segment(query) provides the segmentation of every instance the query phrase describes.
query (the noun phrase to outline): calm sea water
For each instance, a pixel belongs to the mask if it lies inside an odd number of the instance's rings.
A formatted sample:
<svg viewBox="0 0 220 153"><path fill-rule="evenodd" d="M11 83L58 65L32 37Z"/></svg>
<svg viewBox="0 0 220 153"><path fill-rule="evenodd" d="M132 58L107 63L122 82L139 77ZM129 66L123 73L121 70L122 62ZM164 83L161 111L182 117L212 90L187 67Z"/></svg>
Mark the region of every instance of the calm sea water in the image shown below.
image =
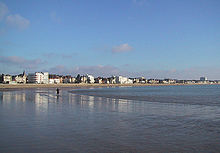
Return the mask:
<svg viewBox="0 0 220 153"><path fill-rule="evenodd" d="M55 89L36 89L10 90L0 91L0 152L86 152L185 152L220 152L220 85L204 85L202 86L162 86L140 87L121 87L109 88L87 89L79 89L63 88L57 97Z"/></svg>

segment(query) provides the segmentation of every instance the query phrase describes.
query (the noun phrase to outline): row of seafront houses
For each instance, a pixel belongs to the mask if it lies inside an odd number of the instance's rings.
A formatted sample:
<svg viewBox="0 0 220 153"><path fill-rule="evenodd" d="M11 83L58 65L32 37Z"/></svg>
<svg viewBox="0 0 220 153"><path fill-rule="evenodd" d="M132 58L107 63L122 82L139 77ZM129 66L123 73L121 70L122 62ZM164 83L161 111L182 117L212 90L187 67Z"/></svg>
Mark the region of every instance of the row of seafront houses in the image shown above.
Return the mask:
<svg viewBox="0 0 220 153"><path fill-rule="evenodd" d="M11 76L13 75L4 74L0 75L0 83L9 84L24 84L28 83L41 84L50 84L71 83L87 83L91 84L95 83L100 84L131 84L136 83L147 84L145 83L152 84L178 84L176 83L183 84L220 84L220 80L208 80L207 77L202 77L201 76L199 80L187 80L167 79L162 79L164 80L158 79L146 79L143 77L133 78L129 78L121 76L114 76L106 78L104 77L98 77L96 78L91 75L79 75L79 74L75 77L70 76L72 75L62 75L50 74L47 72L41 72L29 73L27 76L24 71L22 74Z"/></svg>

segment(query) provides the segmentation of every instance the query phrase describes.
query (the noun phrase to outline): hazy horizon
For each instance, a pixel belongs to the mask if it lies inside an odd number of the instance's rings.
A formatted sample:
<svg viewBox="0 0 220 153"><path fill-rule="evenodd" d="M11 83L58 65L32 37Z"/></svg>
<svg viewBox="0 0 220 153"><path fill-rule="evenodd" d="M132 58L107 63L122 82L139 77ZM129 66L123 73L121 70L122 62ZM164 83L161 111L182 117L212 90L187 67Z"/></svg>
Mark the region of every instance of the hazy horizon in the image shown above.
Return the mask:
<svg viewBox="0 0 220 153"><path fill-rule="evenodd" d="M107 1L98 0L92 1L84 0L80 1L74 0L61 1L57 0L41 0L37 1L17 0L13 1L7 0L0 0L0 73L17 74L22 73L24 69L27 73L31 72L46 71L50 73L63 74L70 74L74 76L78 74L90 74L96 76L103 76L120 75L132 77L136 77L143 76L149 78L199 79L199 77L204 76L211 80L219 80L220 78L220 16L220 1L216 0L188 0L184 1L170 0L165 1L161 0L121 0L115 1L111 0Z"/></svg>

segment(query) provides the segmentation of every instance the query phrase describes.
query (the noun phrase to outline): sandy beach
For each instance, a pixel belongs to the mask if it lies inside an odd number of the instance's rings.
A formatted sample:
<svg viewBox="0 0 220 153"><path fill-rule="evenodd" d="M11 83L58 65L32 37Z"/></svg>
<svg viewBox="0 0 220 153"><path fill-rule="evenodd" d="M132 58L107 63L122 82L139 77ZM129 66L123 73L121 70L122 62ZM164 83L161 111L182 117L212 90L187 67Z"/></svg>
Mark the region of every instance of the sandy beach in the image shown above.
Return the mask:
<svg viewBox="0 0 220 153"><path fill-rule="evenodd" d="M167 152L205 152L220 152L219 141L220 143L220 122L219 118L220 110L220 104L219 85L168 86L164 85L124 88L112 88L102 87L98 84L87 85L77 84L39 85L24 84L26 85L7 85L14 88L0 89L0 124L1 126L0 131L1 135L0 140L0 152L93 152L156 152L160 153ZM60 92L57 96L55 87L59 87ZM83 90L73 90L76 88L92 88ZM103 86L110 86L105 84L100 84ZM149 85L147 84L137 84L140 85Z"/></svg>
<svg viewBox="0 0 220 153"><path fill-rule="evenodd" d="M79 88L86 87L109 87L128 86L171 86L188 85L205 85L203 84L0 84L0 89L10 89L27 88L74 88L81 87Z"/></svg>
<svg viewBox="0 0 220 153"><path fill-rule="evenodd" d="M126 86L144 86L161 85L163 84L86 84L80 83L82 84L0 84L0 89L8 89L25 88L63 88L68 87L72 88L83 87L109 87Z"/></svg>

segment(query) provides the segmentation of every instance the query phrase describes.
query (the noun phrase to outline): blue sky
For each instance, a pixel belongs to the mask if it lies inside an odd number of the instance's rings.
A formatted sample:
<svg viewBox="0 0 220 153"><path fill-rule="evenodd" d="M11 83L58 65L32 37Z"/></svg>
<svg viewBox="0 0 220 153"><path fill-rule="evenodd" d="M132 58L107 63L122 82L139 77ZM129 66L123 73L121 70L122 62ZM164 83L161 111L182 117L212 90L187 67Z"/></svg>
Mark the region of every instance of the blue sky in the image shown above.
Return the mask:
<svg viewBox="0 0 220 153"><path fill-rule="evenodd" d="M14 74L21 73L24 69L28 72L43 71L48 71L51 73L75 75L79 73L84 74L89 73L95 76L108 76L121 74L127 76L144 76L147 78L166 78L189 79L197 79L201 76L206 76L210 79L220 79L220 1L218 0L152 0L64 0L40 0L36 1L22 0L0 0L0 72Z"/></svg>

